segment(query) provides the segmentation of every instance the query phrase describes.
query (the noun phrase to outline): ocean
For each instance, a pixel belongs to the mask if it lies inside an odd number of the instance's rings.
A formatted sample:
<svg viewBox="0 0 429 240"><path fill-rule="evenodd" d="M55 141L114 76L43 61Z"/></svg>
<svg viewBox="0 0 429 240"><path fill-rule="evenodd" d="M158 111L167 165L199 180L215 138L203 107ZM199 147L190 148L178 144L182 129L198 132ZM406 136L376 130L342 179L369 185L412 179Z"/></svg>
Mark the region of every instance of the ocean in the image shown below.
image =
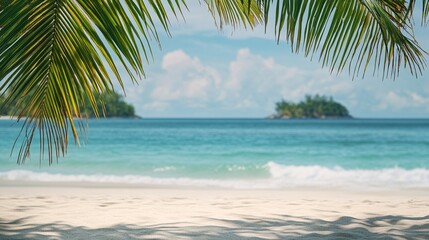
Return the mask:
<svg viewBox="0 0 429 240"><path fill-rule="evenodd" d="M10 120L0 120L0 184L10 184L14 182L36 182L89 184L93 183L110 185L124 184L136 186L227 188L236 189L282 189L297 187L349 187L369 189L391 188L429 188L429 120L421 119L370 119L294 120L242 119L103 119L99 120L91 119L88 123L87 136L81 138L82 143L80 147L70 144L68 154L49 167L47 159L40 161L37 138L33 144L32 157L22 165L17 165L16 160L19 147L10 155L13 144L21 126Z"/></svg>

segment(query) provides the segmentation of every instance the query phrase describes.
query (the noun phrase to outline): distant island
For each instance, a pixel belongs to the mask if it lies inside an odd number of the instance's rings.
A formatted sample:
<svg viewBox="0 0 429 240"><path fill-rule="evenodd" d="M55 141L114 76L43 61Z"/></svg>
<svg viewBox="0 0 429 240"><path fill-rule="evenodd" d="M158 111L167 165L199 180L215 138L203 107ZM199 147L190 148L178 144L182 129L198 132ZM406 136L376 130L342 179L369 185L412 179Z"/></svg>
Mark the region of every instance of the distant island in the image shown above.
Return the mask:
<svg viewBox="0 0 429 240"><path fill-rule="evenodd" d="M135 114L135 110L133 106L127 103L123 100L123 96L119 94L114 92L105 93L100 96L105 104L105 118L141 118ZM0 97L0 116L13 116L20 112L17 108L15 104L4 105L4 97ZM82 117L95 118L96 115L90 103L89 99L85 99L85 103L81 107ZM103 117L103 107L99 101L97 104L97 109L100 117Z"/></svg>
<svg viewBox="0 0 429 240"><path fill-rule="evenodd" d="M123 96L114 92L109 93L104 93L101 97L105 105L105 118L141 118L135 114L135 110L133 106L127 103L123 100ZM85 103L82 109L82 116L84 117L93 118L97 117L88 99L85 99ZM97 109L100 117L103 117L103 110L102 106L99 101L97 104Z"/></svg>
<svg viewBox="0 0 429 240"><path fill-rule="evenodd" d="M268 118L275 119L303 119L307 118L314 119L339 118L352 118L347 108L341 104L333 100L333 98L331 97L316 95L315 96L307 95L304 101L297 103L289 102L291 101L282 100L276 103L276 113L272 115L268 116Z"/></svg>

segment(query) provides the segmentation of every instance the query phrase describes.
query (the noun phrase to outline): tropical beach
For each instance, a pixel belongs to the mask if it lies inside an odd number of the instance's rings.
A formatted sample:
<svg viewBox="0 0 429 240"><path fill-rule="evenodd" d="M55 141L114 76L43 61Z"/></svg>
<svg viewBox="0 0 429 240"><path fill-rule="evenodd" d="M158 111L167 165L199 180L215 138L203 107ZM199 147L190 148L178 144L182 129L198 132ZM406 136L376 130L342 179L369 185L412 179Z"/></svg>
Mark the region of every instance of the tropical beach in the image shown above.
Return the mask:
<svg viewBox="0 0 429 240"><path fill-rule="evenodd" d="M415 1L390 0L344 1L227 0L181 1L112 0L100 1L14 1L0 1L0 239L299 239L429 239L429 71L427 67L429 43L429 0Z"/></svg>

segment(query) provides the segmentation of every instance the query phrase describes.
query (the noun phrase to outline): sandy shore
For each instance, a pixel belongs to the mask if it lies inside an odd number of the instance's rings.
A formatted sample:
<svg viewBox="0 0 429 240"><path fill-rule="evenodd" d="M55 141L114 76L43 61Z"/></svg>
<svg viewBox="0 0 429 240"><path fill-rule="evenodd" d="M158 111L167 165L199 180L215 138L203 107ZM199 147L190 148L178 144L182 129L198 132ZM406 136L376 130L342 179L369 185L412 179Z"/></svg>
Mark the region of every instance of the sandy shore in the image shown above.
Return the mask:
<svg viewBox="0 0 429 240"><path fill-rule="evenodd" d="M429 195L427 190L411 190L374 192L350 192L343 190L311 190L254 190L250 191L230 190L123 188L36 186L4 186L0 187L0 239L319 239L429 239Z"/></svg>

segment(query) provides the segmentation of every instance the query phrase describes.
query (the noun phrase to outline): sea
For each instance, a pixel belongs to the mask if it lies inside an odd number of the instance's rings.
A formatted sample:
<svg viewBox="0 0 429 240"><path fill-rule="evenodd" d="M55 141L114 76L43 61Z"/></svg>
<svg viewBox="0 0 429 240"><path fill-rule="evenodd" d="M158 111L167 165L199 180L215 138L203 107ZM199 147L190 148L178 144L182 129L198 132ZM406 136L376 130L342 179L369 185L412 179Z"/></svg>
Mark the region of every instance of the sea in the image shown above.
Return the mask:
<svg viewBox="0 0 429 240"><path fill-rule="evenodd" d="M301 187L337 187L363 189L429 188L429 119L337 119L325 120L209 119L89 119L85 135L80 136L81 145L77 146L71 141L67 155L60 158L50 166L46 158L40 159L39 144L36 138L33 144L31 158L26 160L24 164L18 165L16 161L20 144L19 139L14 151L12 148L22 125L13 120L0 120L0 184L5 185L25 182L36 183L98 184L116 186L124 185L138 187L180 187L246 189L283 189Z"/></svg>

